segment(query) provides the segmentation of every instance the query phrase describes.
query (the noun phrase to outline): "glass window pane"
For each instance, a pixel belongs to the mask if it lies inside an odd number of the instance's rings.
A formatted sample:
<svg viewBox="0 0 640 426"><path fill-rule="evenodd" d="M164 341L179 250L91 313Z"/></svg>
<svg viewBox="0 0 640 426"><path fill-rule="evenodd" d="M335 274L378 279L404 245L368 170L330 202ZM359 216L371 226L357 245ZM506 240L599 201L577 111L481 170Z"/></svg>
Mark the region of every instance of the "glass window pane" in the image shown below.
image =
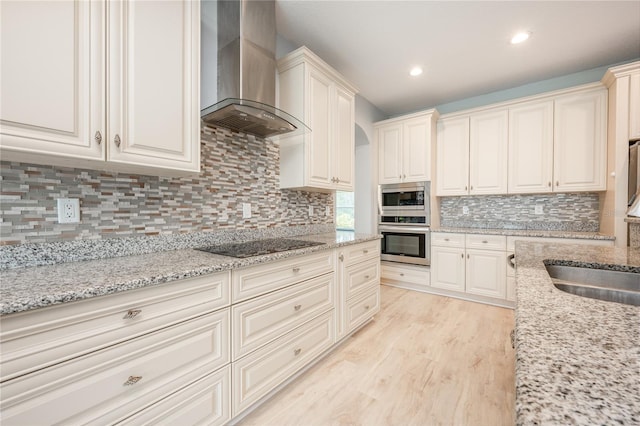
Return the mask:
<svg viewBox="0 0 640 426"><path fill-rule="evenodd" d="M336 191L336 228L340 230L355 230L354 203L354 192L344 192Z"/></svg>

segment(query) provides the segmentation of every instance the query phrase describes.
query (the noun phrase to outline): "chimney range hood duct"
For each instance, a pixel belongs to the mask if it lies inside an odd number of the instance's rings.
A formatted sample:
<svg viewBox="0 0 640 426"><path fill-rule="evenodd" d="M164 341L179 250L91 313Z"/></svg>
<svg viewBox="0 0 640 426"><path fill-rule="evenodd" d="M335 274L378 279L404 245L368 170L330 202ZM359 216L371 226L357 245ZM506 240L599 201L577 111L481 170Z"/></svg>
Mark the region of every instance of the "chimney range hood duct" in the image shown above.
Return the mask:
<svg viewBox="0 0 640 426"><path fill-rule="evenodd" d="M309 130L303 123L291 115L274 107L275 103L276 62L275 57L276 33L274 0L218 0L218 26L218 87L217 91L219 102L201 111L201 117L204 122L214 126L227 128L265 138L287 133L298 134Z"/></svg>

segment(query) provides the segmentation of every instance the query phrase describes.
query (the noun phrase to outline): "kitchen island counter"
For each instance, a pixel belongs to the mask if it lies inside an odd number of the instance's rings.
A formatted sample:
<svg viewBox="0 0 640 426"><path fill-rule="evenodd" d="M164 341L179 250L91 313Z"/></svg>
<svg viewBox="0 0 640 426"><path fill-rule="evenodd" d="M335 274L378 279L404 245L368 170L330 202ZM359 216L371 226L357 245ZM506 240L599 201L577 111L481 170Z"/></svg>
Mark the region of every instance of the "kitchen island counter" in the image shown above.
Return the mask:
<svg viewBox="0 0 640 426"><path fill-rule="evenodd" d="M0 271L0 314L5 315L49 306L53 305L96 297L192 277L259 264L363 242L379 239L379 235L338 231L336 232L296 236L291 238L322 243L322 245L246 258L239 258L217 255L193 249L185 249L130 256L12 269Z"/></svg>
<svg viewBox="0 0 640 426"><path fill-rule="evenodd" d="M640 267L640 250L634 249L577 245L516 242L516 320L515 337L516 359L516 413L518 425L551 424L640 424L640 307L586 298L563 292L554 286L545 268L544 261L552 261L580 266L637 272Z"/></svg>

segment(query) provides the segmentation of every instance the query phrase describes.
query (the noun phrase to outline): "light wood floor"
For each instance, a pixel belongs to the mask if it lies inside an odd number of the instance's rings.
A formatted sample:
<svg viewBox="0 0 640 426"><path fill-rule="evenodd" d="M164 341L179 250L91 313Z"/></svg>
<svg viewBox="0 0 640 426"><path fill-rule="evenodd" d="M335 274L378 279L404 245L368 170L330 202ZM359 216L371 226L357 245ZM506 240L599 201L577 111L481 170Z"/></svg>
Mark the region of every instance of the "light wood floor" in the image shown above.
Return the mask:
<svg viewBox="0 0 640 426"><path fill-rule="evenodd" d="M382 306L374 321L362 329L332 353L239 423L244 426L327 425L361 425L365 426L388 425L453 425L494 426L514 424L514 351L511 347L509 335L514 325L514 314L512 310L383 286L381 290Z"/></svg>

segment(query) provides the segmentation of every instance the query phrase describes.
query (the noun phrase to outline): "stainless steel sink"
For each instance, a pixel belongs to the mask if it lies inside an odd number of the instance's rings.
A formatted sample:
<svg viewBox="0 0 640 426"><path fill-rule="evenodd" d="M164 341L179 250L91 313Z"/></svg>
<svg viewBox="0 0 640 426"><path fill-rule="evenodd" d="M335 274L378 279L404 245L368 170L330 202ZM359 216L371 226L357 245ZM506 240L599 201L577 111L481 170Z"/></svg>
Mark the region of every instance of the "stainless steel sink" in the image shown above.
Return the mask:
<svg viewBox="0 0 640 426"><path fill-rule="evenodd" d="M640 306L640 274L636 273L560 265L545 265L555 287L563 291L580 296L631 305Z"/></svg>

